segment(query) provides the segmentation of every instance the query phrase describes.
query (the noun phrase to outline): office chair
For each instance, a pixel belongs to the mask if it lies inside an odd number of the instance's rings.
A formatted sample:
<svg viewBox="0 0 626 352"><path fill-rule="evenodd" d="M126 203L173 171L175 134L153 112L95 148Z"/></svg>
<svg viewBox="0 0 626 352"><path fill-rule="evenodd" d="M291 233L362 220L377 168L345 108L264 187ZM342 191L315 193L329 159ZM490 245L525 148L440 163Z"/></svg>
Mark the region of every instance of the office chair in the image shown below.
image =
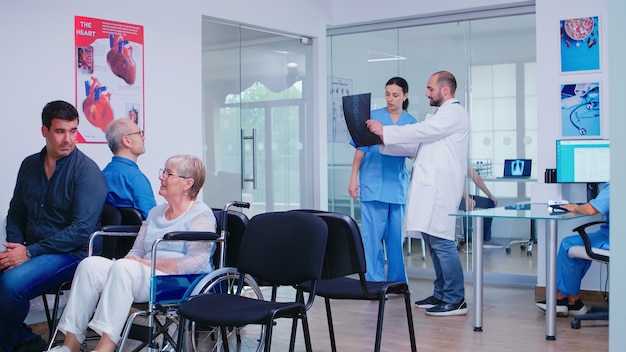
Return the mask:
<svg viewBox="0 0 626 352"><path fill-rule="evenodd" d="M307 317L307 311L313 303L318 279L321 275L327 239L327 225L315 215L298 212L271 212L257 215L250 219L240 246L238 263L236 267L239 273L239 281L234 294L205 293L195 296L179 305L180 327L188 326L185 321L195 322L207 326L219 327L224 350L230 351L227 331L251 325L263 325L265 329L264 338L259 341L266 352L270 352L274 322L278 318L302 319L306 350L311 351L311 342ZM293 286L296 290L296 299L292 301L275 302L241 296L244 279L248 274L276 287L286 285ZM305 305L301 287L303 282L310 282L311 292ZM179 351L185 350L185 334L179 333Z"/></svg>
<svg viewBox="0 0 626 352"><path fill-rule="evenodd" d="M42 294L43 304L49 331L48 343L51 345L58 321L61 297L66 291L71 289L71 281L66 281L60 285L49 290ZM132 225L141 225L142 217L141 213L137 209L131 208L117 208L109 204L104 204L100 219L100 226L103 228L125 224ZM120 241L119 243L113 239L103 240L101 244L101 254L109 258L118 258L124 255L130 248L129 246L125 253L124 248L128 246L128 242ZM50 309L47 298L48 295L54 295L52 310ZM131 238L130 247L134 238L135 237Z"/></svg>
<svg viewBox="0 0 626 352"><path fill-rule="evenodd" d="M319 296L324 297L326 309L331 348L333 352L337 351L330 303L330 299L378 301L378 315L374 351L379 352L381 348L382 330L385 305L388 294L396 294L404 296L411 351L416 352L416 344L411 306L410 292L407 283L390 281L366 281L365 277L366 267L366 260L360 232L356 222L350 217L344 214L329 212L305 210L308 212L318 216L326 222L328 229L328 239L322 279L318 281L317 291L312 291L313 288L306 284L302 285L303 289ZM358 278L347 277L353 274L358 274ZM292 329L292 341L296 330Z"/></svg>
<svg viewBox="0 0 626 352"><path fill-rule="evenodd" d="M568 255L573 258L578 258L585 259L607 264L607 268L608 266L611 251L592 247L588 236L586 232L586 228L591 226L608 223L605 221L595 221L580 226L574 229L574 231L578 232L583 240L584 246L574 246L569 249ZM571 327L575 329L579 329L583 320L609 320L609 314L608 307L599 307L593 306L588 313L576 316L571 322Z"/></svg>

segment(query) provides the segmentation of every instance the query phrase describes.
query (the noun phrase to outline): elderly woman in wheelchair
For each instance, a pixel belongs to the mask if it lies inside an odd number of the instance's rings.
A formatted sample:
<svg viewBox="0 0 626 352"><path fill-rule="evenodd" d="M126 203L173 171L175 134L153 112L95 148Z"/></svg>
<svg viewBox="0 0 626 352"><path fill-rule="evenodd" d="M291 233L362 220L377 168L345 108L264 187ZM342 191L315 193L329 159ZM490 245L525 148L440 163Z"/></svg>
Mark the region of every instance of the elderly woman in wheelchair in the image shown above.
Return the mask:
<svg viewBox="0 0 626 352"><path fill-rule="evenodd" d="M114 350L122 332L129 311L133 302L148 302L150 297L151 263L151 248L154 241L173 231L205 231L216 232L216 220L210 207L196 199L205 179L205 166L198 157L186 155L177 155L168 158L159 174L160 184L159 194L165 198L166 202L152 209L141 227L131 250L124 258L115 261L97 256L88 257L79 264L72 283L72 290L58 328L66 337L63 346L54 347L49 351L78 352L86 336L88 326L101 336L95 350L102 352ZM157 258L155 262L157 274L186 274L208 272L213 269L210 256L213 250L214 243L206 241L178 241L164 243L159 249Z"/></svg>

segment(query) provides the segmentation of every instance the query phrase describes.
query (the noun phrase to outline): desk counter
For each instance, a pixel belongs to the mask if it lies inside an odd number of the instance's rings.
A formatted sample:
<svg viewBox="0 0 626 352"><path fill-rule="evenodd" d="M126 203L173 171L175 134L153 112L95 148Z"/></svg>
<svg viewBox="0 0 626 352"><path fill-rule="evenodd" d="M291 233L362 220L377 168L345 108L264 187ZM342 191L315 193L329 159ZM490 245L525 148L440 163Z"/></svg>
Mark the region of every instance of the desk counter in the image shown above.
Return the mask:
<svg viewBox="0 0 626 352"><path fill-rule="evenodd" d="M557 222L584 217L588 215L571 212L551 213L546 203L531 203L529 204L519 204L512 206L476 210L449 214L451 216L473 218L475 233L482 233L483 222L476 220L487 217L494 218L527 219L545 222L546 226L546 334L546 340L556 340L556 268L557 246ZM483 236L474 236L472 244L473 251L474 305L474 331L482 331L483 283Z"/></svg>

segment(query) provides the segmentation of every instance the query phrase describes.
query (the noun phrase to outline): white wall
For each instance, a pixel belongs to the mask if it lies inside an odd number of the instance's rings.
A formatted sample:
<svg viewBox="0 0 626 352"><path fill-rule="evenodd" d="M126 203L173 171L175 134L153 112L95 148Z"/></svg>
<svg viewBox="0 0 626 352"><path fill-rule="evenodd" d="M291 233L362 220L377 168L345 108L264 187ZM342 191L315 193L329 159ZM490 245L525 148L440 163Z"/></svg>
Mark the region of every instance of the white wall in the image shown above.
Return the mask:
<svg viewBox="0 0 626 352"><path fill-rule="evenodd" d="M538 1L536 6L537 46L537 74L538 80L537 99L539 127L538 132L538 175L541 176L546 168L555 168L555 140L561 138L561 126L560 85L564 83L594 82L601 81L602 117L602 138L609 138L609 107L610 97L605 94L608 90L606 86L609 77L608 68L608 31L606 31L608 8L606 1L599 1L592 4L583 0L573 0L569 2L573 5L565 7L550 1ZM600 72L572 73L560 74L559 21L564 19L598 15L601 37ZM544 202L550 199L566 199L573 202L586 202L586 193L584 184L576 185L546 184L539 183L530 188L533 202ZM599 291L606 279L606 270L601 278L601 265L595 264L583 280L582 289ZM589 219L576 220L559 222L559 242L564 237L572 234L571 230L576 226L588 221ZM538 285L545 286L545 246L539 246L538 257ZM538 239L544 238L545 226L538 226Z"/></svg>
<svg viewBox="0 0 626 352"><path fill-rule="evenodd" d="M202 155L201 44L201 17L205 15L311 37L325 38L325 10L314 1L241 1L237 7L227 2L186 1L184 6L177 2L167 1L129 1L113 0L105 2L11 0L0 2L0 40L3 44L0 96L0 103L4 128L0 129L0 149L5 151L3 158L4 187L0 188L0 214L6 214L20 162L26 156L39 151L45 143L41 135L41 110L48 101L60 99L75 103L73 18L77 15L144 25L146 143L147 153L139 159L139 165L151 181L156 194L159 186L157 172L167 157L180 153ZM110 152L105 144L80 144L78 148L90 155L102 168L110 159ZM267 11L268 8L280 8L290 14L281 11ZM325 48L321 54L325 61Z"/></svg>
<svg viewBox="0 0 626 352"><path fill-rule="evenodd" d="M626 122L621 111L626 90L623 83L626 75L623 59L626 54L626 50L619 40L621 34L626 32L626 25L623 20L623 15L626 11L626 4L621 0L596 1L592 3L582 0L569 0L568 6L549 0L537 0L536 9L537 20L538 106L540 123L539 142L540 150L550 151L554 149L553 144L560 127L550 121L549 117L559 111L558 85L565 79L559 75L560 55L558 51L558 39L552 39L548 33L554 33L560 19L597 15L601 17L601 33L604 46L601 51L601 72L592 76L584 75L573 75L567 79L574 81L580 78L599 77L604 87L601 92L603 101L602 110L605 125L603 131L605 138L611 138L611 252L620 254L626 247L626 238L621 230L626 227L623 200L626 195L626 182L622 176L626 171L626 167L622 161L623 153L626 149L626 141L621 138L626 127ZM609 331L609 351L622 351L626 341L626 337L623 333L626 322L626 303L618 297L626 295L626 281L621 269L626 265L626 257L615 254L611 259L610 278L611 295L619 299L611 299ZM554 153L540 153L539 162L540 169L551 168L555 166ZM560 189L566 195L572 190ZM611 133L609 137L609 123Z"/></svg>

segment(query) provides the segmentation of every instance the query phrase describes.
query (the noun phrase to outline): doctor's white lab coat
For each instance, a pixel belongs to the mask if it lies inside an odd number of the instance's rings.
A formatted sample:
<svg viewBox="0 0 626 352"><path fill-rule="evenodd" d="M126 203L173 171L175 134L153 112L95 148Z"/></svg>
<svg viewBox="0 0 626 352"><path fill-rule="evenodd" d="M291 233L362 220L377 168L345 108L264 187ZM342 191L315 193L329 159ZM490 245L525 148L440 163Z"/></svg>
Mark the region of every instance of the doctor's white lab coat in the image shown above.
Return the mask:
<svg viewBox="0 0 626 352"><path fill-rule="evenodd" d="M455 240L456 218L448 215L457 211L463 194L467 173L467 167L469 136L469 117L465 109L457 99L450 99L440 106L436 113L427 115L423 122L409 125L398 126L392 125L383 127L383 137L385 145L380 148L382 154L407 156L414 159L407 202L404 229L407 236L414 237L421 237L421 232L444 239Z"/></svg>

